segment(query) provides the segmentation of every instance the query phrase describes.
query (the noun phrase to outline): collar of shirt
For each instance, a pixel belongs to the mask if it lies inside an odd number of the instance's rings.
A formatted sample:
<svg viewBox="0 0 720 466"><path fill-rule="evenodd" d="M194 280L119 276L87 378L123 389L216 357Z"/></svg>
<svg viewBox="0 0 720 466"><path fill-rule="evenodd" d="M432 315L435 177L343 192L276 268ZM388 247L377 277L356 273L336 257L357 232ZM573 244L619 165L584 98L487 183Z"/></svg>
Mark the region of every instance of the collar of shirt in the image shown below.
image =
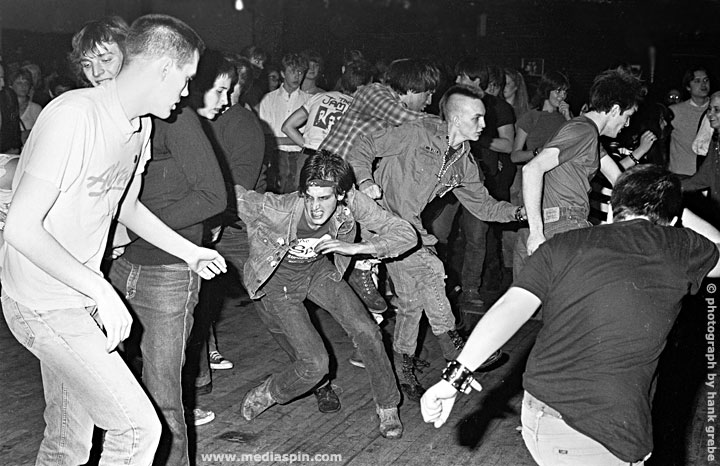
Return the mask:
<svg viewBox="0 0 720 466"><path fill-rule="evenodd" d="M129 137L140 131L142 118L138 117L132 120L128 120L119 98L116 81L112 79L97 87L98 91L105 94L106 98L109 103L109 112L121 131Z"/></svg>

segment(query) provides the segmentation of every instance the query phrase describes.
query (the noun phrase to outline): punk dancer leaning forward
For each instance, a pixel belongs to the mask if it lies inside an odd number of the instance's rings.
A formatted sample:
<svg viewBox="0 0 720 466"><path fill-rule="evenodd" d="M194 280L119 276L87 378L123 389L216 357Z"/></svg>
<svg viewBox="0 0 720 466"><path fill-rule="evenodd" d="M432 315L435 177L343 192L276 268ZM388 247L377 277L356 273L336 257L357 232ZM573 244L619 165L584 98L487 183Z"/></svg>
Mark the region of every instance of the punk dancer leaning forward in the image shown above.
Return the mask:
<svg viewBox="0 0 720 466"><path fill-rule="evenodd" d="M284 195L262 194L236 186L238 215L247 224L250 247L249 260L245 263L243 276L246 288L253 299L261 298L263 305L257 309L269 331L291 359L292 364L275 373L245 395L241 412L245 419L251 420L276 403L285 404L310 391L321 382L328 372L328 356L321 338L311 321L303 302L308 299L328 311L351 337L365 364L380 421L380 433L387 438L400 438L403 430L397 411L400 397L394 374L382 342L380 331L357 296L342 278L351 255L369 254L380 259L395 257L417 245L417 236L410 224L384 210L368 197L354 188L354 174L349 164L336 155L321 151L308 158L301 172L298 192ZM373 234L361 243L355 243L356 223ZM334 252L335 265L324 256Z"/></svg>

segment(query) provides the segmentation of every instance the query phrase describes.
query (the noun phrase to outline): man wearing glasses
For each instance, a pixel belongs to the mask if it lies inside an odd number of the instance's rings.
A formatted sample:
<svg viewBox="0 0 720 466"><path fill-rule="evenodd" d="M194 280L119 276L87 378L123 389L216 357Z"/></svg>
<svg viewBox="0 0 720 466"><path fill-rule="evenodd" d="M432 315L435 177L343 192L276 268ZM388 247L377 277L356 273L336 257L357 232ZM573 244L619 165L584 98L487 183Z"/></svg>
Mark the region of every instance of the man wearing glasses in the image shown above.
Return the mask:
<svg viewBox="0 0 720 466"><path fill-rule="evenodd" d="M672 124L673 129L671 136L669 155L669 164L668 168L671 172L682 175L692 175L697 171L698 158L691 146L696 135L704 113L708 107L710 90L710 81L706 69L702 67L696 67L688 70L683 77L683 88L689 92L690 96L688 100L669 106L674 115Z"/></svg>

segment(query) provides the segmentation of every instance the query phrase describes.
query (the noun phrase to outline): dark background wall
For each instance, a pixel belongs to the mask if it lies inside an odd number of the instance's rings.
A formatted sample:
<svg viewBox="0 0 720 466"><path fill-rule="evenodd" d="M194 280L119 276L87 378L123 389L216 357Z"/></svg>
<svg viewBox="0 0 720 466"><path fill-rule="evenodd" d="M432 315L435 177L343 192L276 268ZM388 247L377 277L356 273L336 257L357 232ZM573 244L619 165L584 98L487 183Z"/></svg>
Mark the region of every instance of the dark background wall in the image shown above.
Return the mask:
<svg viewBox="0 0 720 466"><path fill-rule="evenodd" d="M197 30L210 47L236 52L251 42L264 46L276 60L285 52L313 47L326 57L328 81L333 82L344 50L359 49L372 59L423 56L439 59L450 66L466 53L475 53L498 64L520 68L524 60L532 59L546 70L565 70L573 82L572 100L582 101L592 77L600 70L622 62L641 66L646 80L650 80L649 47L656 47L656 61L653 80L662 90L678 86L684 69L691 63L701 62L709 66L716 76L720 76L719 61L720 30L716 25L720 10L720 2L707 0L335 0L244 0L244 11L236 11L235 0L0 0L0 50L6 62L27 59L38 62L46 69L62 66L72 35L85 21L109 14L119 14L129 21L144 13L167 13L183 19Z"/></svg>

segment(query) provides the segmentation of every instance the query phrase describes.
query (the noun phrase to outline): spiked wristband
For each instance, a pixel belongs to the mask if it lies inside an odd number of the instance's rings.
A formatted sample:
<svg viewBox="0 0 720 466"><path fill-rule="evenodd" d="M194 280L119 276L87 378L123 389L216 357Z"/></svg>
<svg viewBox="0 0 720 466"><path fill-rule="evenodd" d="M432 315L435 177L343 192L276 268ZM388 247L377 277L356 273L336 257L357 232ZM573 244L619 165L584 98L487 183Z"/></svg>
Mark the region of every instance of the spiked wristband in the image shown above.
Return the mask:
<svg viewBox="0 0 720 466"><path fill-rule="evenodd" d="M473 380L472 372L456 360L453 360L448 363L442 374L442 379L448 382L458 391L464 393L469 393L469 388L470 384Z"/></svg>

